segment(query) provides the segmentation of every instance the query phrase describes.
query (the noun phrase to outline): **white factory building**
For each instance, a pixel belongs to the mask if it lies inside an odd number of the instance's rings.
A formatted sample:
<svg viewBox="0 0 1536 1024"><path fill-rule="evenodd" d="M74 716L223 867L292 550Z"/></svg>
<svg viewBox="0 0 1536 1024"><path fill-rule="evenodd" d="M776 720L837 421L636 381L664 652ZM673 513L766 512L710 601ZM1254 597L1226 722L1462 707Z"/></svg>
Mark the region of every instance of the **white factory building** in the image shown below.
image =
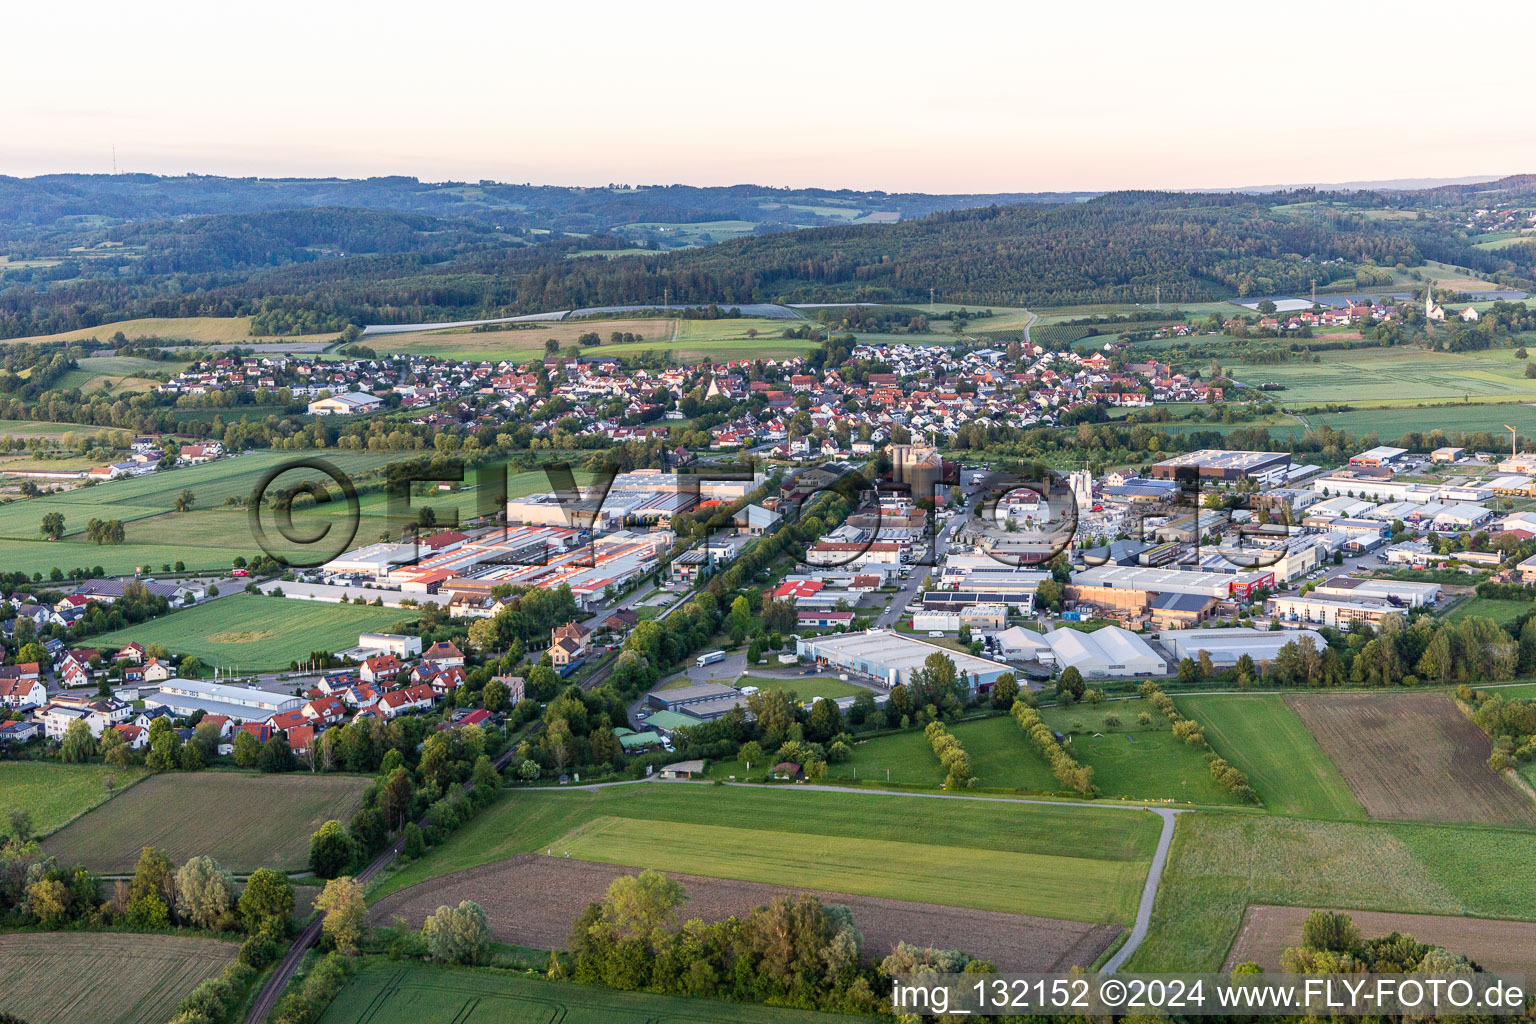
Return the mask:
<svg viewBox="0 0 1536 1024"><path fill-rule="evenodd" d="M1045 666L1076 667L1085 679L1159 676L1167 674L1166 661L1139 636L1118 626L1106 626L1090 633L1062 627L1043 635L1016 625L998 635L999 650L1005 659L1017 661L1038 661Z"/></svg>
<svg viewBox="0 0 1536 1024"><path fill-rule="evenodd" d="M1215 667L1219 669L1235 666L1244 653L1256 663L1272 662L1285 644L1299 639L1310 640L1320 652L1326 645L1324 638L1313 630L1289 630L1273 631L1238 627L1226 628L1167 630L1158 634L1158 640L1178 662L1187 658L1198 660L1201 652L1208 653Z"/></svg>

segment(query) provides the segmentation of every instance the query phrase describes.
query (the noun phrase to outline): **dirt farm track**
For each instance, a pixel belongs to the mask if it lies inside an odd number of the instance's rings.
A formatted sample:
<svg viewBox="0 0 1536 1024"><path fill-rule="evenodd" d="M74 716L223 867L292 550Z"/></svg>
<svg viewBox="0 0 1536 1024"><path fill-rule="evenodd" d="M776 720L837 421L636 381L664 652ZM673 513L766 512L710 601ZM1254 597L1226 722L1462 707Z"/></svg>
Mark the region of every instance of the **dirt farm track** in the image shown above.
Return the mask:
<svg viewBox="0 0 1536 1024"><path fill-rule="evenodd" d="M960 948L991 961L1003 972L1046 972L1091 965L1121 930L1115 925L1097 925L1014 914L809 890L771 884L675 874L690 896L682 917L714 920L743 915L779 895L807 892L827 903L847 905L864 939L866 956L878 961L900 941L939 948ZM381 925L402 914L416 928L439 906L469 899L486 908L496 940L543 949L565 948L572 923L590 902L601 899L612 880L636 870L619 866L539 855L524 855L423 882L384 898L370 910L370 924Z"/></svg>
<svg viewBox="0 0 1536 1024"><path fill-rule="evenodd" d="M1340 770L1353 794L1370 817L1381 820L1502 825L1536 827L1536 806L1485 765L1492 748L1488 737L1444 695L1364 693L1287 696L1286 703L1296 712Z"/></svg>
<svg viewBox="0 0 1536 1024"><path fill-rule="evenodd" d="M1515 973L1536 971L1536 923L1448 916L1358 911L1346 911L1367 939L1398 932L1411 935L1416 939L1468 957L1489 971ZM1251 905L1223 969L1230 970L1237 964L1252 961L1271 971L1279 969L1281 955L1286 948L1300 943L1303 925L1312 908Z"/></svg>

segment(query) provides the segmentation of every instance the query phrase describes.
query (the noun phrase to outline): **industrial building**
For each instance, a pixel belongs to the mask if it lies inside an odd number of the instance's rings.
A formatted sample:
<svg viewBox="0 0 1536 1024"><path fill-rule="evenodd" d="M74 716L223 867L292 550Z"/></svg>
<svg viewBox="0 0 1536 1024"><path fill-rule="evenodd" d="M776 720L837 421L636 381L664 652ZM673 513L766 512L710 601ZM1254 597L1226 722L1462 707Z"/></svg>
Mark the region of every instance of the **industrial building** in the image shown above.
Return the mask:
<svg viewBox="0 0 1536 1024"><path fill-rule="evenodd" d="M1303 596L1280 596L1270 598L1266 606L1267 611L1281 621L1313 623L1343 629L1358 620L1375 625L1388 615L1405 613L1406 609L1383 600L1311 595Z"/></svg>
<svg viewBox="0 0 1536 1024"><path fill-rule="evenodd" d="M1202 652L1206 652L1217 669L1235 666L1245 653L1257 664L1273 661L1284 644L1300 639L1310 640L1320 652L1326 645L1324 638L1313 630L1287 630L1275 631L1237 627L1230 628L1169 630L1159 632L1157 639L1177 662L1187 658L1197 660Z"/></svg>
<svg viewBox="0 0 1536 1024"><path fill-rule="evenodd" d="M211 714L221 714L239 722L263 722L280 713L297 709L305 703L305 698L251 687L177 678L164 680L156 689L140 689L140 697L148 708L165 707L178 716L189 716L199 711Z"/></svg>
<svg viewBox="0 0 1536 1024"><path fill-rule="evenodd" d="M1080 588L1086 591L1111 590L1138 591L1149 593L1176 593L1197 594L1223 599L1233 598L1246 599L1252 592L1273 586L1274 574L1266 569L1231 573L1202 572L1150 567L1106 565L1087 569L1073 574L1069 589Z"/></svg>
<svg viewBox="0 0 1536 1024"><path fill-rule="evenodd" d="M1313 590L1315 594L1333 597L1359 598L1400 604L1405 608L1414 608L1433 604L1439 596L1441 588L1439 584L1386 579L1350 577L1341 575L1326 580Z"/></svg>
<svg viewBox="0 0 1536 1024"><path fill-rule="evenodd" d="M1195 472L1201 479L1226 482L1250 479L1280 482L1289 471L1291 460L1290 453L1219 450L1200 450L1175 457L1152 465L1150 472L1154 479L1175 480L1188 473Z"/></svg>
<svg viewBox="0 0 1536 1024"><path fill-rule="evenodd" d="M843 672L869 680L886 689L910 683L914 672L921 670L927 657L935 653L947 656L973 692L990 689L1000 675L1014 671L1009 666L896 633L870 630L859 633L847 633L821 637L804 637L797 641L796 652L800 657L810 659L820 668Z"/></svg>
<svg viewBox="0 0 1536 1024"><path fill-rule="evenodd" d="M1166 662L1139 635L1117 626L1107 626L1089 633L1067 628L1056 629L1044 635L1043 639L1050 647L1057 665L1061 667L1075 667L1087 679L1166 675Z"/></svg>

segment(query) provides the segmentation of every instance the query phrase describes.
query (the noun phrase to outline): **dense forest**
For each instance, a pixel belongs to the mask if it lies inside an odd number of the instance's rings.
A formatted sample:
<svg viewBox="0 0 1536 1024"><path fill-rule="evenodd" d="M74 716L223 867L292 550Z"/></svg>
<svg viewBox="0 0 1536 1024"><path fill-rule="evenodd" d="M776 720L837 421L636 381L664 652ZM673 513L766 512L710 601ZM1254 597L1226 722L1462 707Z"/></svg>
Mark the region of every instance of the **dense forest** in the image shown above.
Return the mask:
<svg viewBox="0 0 1536 1024"><path fill-rule="evenodd" d="M98 247L55 266L0 270L0 337L19 337L95 326L136 316L267 315L275 323L338 325L487 317L591 306L675 301L729 305L757 302L926 302L932 288L943 300L983 306L1204 300L1356 285L1360 272L1392 279L1390 268L1416 266L1428 258L1469 267L1511 287L1533 287L1536 244L1475 249L1474 234L1437 209L1427 193L1322 193L1308 189L1278 195L1115 192L1079 202L1032 202L949 210L891 224L854 224L758 234L712 245L604 259L605 251L633 248L633 241L614 234L542 237L475 219L330 206L137 222L108 228ZM591 204L622 203L635 194L604 189ZM722 202L722 190L659 189ZM1375 217L1384 202L1419 213L1404 217ZM164 206L163 183L177 179L152 179L151 198ZM0 179L0 220L6 205L13 179ZM411 195L435 195L440 189L413 183ZM1512 194L1525 195L1526 179L1513 179ZM925 197L961 203L972 197Z"/></svg>

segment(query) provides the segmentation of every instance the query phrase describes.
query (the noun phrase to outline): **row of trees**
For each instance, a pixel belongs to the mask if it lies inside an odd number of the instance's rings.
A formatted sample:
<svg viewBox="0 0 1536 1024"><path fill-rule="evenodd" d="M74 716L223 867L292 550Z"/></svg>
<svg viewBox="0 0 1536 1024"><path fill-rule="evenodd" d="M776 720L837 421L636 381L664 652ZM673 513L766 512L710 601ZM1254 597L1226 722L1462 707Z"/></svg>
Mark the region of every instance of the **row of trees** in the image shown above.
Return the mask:
<svg viewBox="0 0 1536 1024"><path fill-rule="evenodd" d="M1014 703L1011 713L1025 735L1048 761L1057 780L1066 788L1084 795L1090 795L1095 792L1092 767L1079 764L1073 757L1057 740L1053 732L1045 723L1037 710L1023 701Z"/></svg>
<svg viewBox="0 0 1536 1024"><path fill-rule="evenodd" d="M1173 734L1189 745L1201 748L1205 751L1207 763L1212 777L1221 787L1244 801L1257 802L1257 796L1244 773L1219 756L1210 746L1199 724L1183 716L1172 699L1155 682L1148 680L1141 685L1140 692L1170 724Z"/></svg>

